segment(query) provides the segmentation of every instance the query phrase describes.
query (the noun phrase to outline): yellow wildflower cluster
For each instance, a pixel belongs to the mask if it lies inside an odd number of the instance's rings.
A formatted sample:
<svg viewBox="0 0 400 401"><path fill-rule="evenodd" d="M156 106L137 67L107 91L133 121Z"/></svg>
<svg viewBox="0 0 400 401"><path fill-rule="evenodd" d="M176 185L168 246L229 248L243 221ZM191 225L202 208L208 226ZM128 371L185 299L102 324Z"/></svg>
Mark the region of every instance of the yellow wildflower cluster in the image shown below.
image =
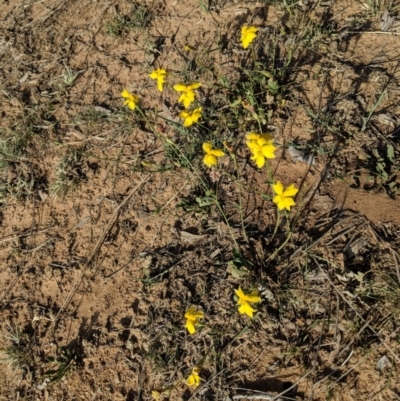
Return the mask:
<svg viewBox="0 0 400 401"><path fill-rule="evenodd" d="M255 160L254 161L258 168L262 168L265 163L265 159L271 159L276 157L274 153L277 148L274 145L272 136L268 134L259 134L252 132L246 135L247 142L246 143L250 150L252 154L251 160Z"/></svg>
<svg viewBox="0 0 400 401"><path fill-rule="evenodd" d="M234 290L237 297L237 305L239 306L238 310L240 314L244 314L253 319L254 313L257 311L249 304L261 303L261 298L257 290L254 290L248 293L243 292L240 286L237 290ZM198 320L204 318L204 313L192 306L186 312L184 316L186 320L185 327L188 331L192 336L196 331L196 327L198 324ZM191 373L185 382L191 387L196 388L200 385L201 381L200 374L200 366L196 366L192 369Z"/></svg>
<svg viewBox="0 0 400 401"><path fill-rule="evenodd" d="M192 111L187 111L190 106L195 100L195 91L201 87L201 83L198 82L187 85L180 83L173 86L174 90L181 93L178 102L182 103L186 110L181 112L180 116L184 121L184 126L188 127L197 122L202 115L202 108L197 108ZM253 26L246 26L246 25L241 28L241 42L244 49L247 49L249 46L257 36L258 28ZM157 82L157 87L160 92L163 92L165 82L168 75L167 71L161 68L157 68L150 73L149 77ZM122 97L126 99L123 105L127 105L131 110L135 110L138 104L138 96L130 93L127 89L124 89L121 94ZM185 51L194 50L189 45L185 45Z"/></svg>
<svg viewBox="0 0 400 401"><path fill-rule="evenodd" d="M236 290L234 290L237 297L237 305L239 306L238 310L240 314L245 314L251 318L253 318L253 314L257 311L249 304L253 304L261 302L261 299L257 290L253 290L249 293L245 293L240 287ZM186 312L184 316L186 320L185 327L192 336L196 331L196 327L199 323L198 320L204 318L204 313L192 306Z"/></svg>
<svg viewBox="0 0 400 401"><path fill-rule="evenodd" d="M183 125L188 128L198 121L202 116L202 108L198 107L193 110L188 110L188 109L195 99L195 90L201 87L201 83L195 83L188 85L180 84L173 85L174 90L178 92L182 92L178 100L179 103L182 103L185 108L179 115L183 120ZM157 81L157 87L160 92L163 92L165 82L168 75L167 71L163 69L156 69L151 72L150 77L151 78ZM129 92L125 88L121 94L121 96L126 99L124 105L127 105L132 111L138 106L138 96Z"/></svg>

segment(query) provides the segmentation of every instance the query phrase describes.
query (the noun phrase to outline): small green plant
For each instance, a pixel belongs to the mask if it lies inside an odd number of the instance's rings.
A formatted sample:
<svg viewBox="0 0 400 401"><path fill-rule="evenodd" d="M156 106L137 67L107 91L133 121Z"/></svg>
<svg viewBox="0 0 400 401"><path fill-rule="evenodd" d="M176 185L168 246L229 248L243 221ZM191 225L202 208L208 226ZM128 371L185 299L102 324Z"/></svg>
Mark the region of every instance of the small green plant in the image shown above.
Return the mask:
<svg viewBox="0 0 400 401"><path fill-rule="evenodd" d="M55 358L48 358L48 363L54 367L44 372L44 376L51 380L49 382L56 382L69 375L76 365L76 359L77 355L75 355L74 351L66 347L61 347L60 350L59 356Z"/></svg>
<svg viewBox="0 0 400 401"><path fill-rule="evenodd" d="M35 174L33 173L30 159L26 156L28 152L28 148L32 143L33 133L27 126L25 130L16 130L13 132L4 131L0 133L2 137L0 140L0 203L6 202L8 198L13 197L18 199L22 199L32 195L35 186L36 178Z"/></svg>
<svg viewBox="0 0 400 401"><path fill-rule="evenodd" d="M1 336L10 342L10 343L5 349L1 350L3 355L0 359L0 363L8 363L14 367L21 370L30 370L34 363L34 360L32 352L32 346L29 335L20 331L16 326L14 327L7 325L8 335L3 335Z"/></svg>
<svg viewBox="0 0 400 401"><path fill-rule="evenodd" d="M55 183L51 186L51 190L52 196L65 196L68 191L76 189L82 181L86 179L86 176L83 170L83 166L82 151L75 149L70 149L61 161L56 169L56 179Z"/></svg>
<svg viewBox="0 0 400 401"><path fill-rule="evenodd" d="M374 183L368 187L371 189L376 188L378 189L383 188L389 196L394 197L398 194L399 184L397 181L397 177L394 173L399 167L395 165L396 158L395 157L395 149L392 144L389 143L380 147L367 152L367 159L363 166L372 173L371 179Z"/></svg>
<svg viewBox="0 0 400 401"><path fill-rule="evenodd" d="M106 33L112 37L116 38L124 36L131 30L142 29L149 25L153 17L153 13L144 5L134 2L133 1L130 12L126 15L122 15L117 12L114 18L105 24Z"/></svg>
<svg viewBox="0 0 400 401"><path fill-rule="evenodd" d="M67 87L72 87L80 73L79 71L77 72L73 70L68 66L65 66L63 73L63 82L66 88Z"/></svg>

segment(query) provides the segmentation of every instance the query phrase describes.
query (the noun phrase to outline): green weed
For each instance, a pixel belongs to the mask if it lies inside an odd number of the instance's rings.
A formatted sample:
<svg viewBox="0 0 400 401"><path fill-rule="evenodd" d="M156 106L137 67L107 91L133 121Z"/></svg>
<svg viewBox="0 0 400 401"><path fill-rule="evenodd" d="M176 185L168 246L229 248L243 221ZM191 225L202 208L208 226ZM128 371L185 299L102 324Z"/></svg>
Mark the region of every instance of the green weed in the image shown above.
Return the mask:
<svg viewBox="0 0 400 401"><path fill-rule="evenodd" d="M34 359L32 345L31 340L29 335L20 331L17 327L12 327L8 325L7 327L8 333L7 335L3 335L1 336L10 342L9 346L2 350L3 357L0 360L0 362L6 363L10 364L17 369L29 371L34 364Z"/></svg>
<svg viewBox="0 0 400 401"><path fill-rule="evenodd" d="M83 149L69 149L59 164L56 169L56 178L50 189L52 196L65 196L67 192L76 190L81 183L86 180L86 176L84 169Z"/></svg>
<svg viewBox="0 0 400 401"><path fill-rule="evenodd" d="M132 2L131 8L130 12L126 15L122 15L117 12L113 19L106 23L105 27L106 33L112 37L116 38L121 37L127 35L129 31L134 30L143 29L147 27L150 23L153 17L153 13L146 6L141 4L137 2Z"/></svg>

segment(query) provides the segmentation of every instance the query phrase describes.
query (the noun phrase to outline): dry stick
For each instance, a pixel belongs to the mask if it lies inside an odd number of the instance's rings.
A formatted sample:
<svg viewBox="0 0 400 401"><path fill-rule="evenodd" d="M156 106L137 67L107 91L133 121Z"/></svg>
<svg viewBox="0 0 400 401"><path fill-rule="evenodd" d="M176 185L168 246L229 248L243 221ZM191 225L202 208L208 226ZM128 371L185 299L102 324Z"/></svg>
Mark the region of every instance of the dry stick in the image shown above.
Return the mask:
<svg viewBox="0 0 400 401"><path fill-rule="evenodd" d="M116 209L114 213L110 219L106 227L101 236L97 242L90 256L84 265L81 274L75 282L72 288L67 296L64 301L61 307L53 321L51 328L54 329L59 316L63 310L67 307L78 289L82 281L88 267L96 255L102 245L107 234L110 229L114 223L121 209L138 189L147 181L151 174L148 174L129 194L125 199Z"/></svg>
<svg viewBox="0 0 400 401"><path fill-rule="evenodd" d="M375 34L392 35L400 35L400 32L395 32L377 31L348 31L345 33L360 34Z"/></svg>
<svg viewBox="0 0 400 401"><path fill-rule="evenodd" d="M286 401L286 400L293 401L291 400L295 401L297 400L293 398L283 397L279 397L278 399L274 398L275 396L271 394L265 393L266 394L252 395L237 395L232 397L233 400L240 399L259 400L267 400Z"/></svg>
<svg viewBox="0 0 400 401"><path fill-rule="evenodd" d="M137 257L134 257L130 259L126 264L119 268L115 271L109 275L105 277L105 281L106 281L111 278L118 273L130 265Z"/></svg>
<svg viewBox="0 0 400 401"><path fill-rule="evenodd" d="M393 258L394 260L395 265L398 279L400 285L400 272L398 263L396 253L393 249L391 249Z"/></svg>
<svg viewBox="0 0 400 401"><path fill-rule="evenodd" d="M7 242L16 239L21 238L26 236L31 235L42 233L47 231L54 227L53 225L49 227L41 230L32 232L28 232L15 236L10 236L3 238L0 239L0 243Z"/></svg>

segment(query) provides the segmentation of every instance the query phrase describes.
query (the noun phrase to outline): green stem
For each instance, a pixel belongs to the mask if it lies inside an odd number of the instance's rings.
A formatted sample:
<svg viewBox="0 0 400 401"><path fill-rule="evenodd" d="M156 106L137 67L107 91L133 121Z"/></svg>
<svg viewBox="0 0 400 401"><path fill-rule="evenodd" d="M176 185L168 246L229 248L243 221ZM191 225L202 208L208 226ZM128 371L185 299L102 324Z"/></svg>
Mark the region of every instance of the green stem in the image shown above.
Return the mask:
<svg viewBox="0 0 400 401"><path fill-rule="evenodd" d="M280 222L281 215L277 207L277 215L276 222L273 234L270 240L270 242L272 241L276 234L277 233Z"/></svg>
<svg viewBox="0 0 400 401"><path fill-rule="evenodd" d="M277 255L284 247L288 242L290 239L292 235L292 231L291 233L290 231L287 237L283 243L282 243L280 247L276 249L272 255L266 261L273 260Z"/></svg>
<svg viewBox="0 0 400 401"><path fill-rule="evenodd" d="M193 167L191 163L186 156L181 150L173 141L161 134L156 131L153 126L148 119L142 109L138 107L140 113L153 132L155 136L165 143L167 143L175 148L185 160L190 167L192 171L197 177L201 183L204 189L208 191L209 189L205 182L202 178ZM238 244L236 240L233 232L225 213L224 213L216 195L213 193L213 199L216 206L228 227L229 230L236 247L238 248Z"/></svg>
<svg viewBox="0 0 400 401"><path fill-rule="evenodd" d="M239 209L241 224L244 237L247 243L249 242L247 235L245 230L243 213L242 200L242 194L241 187L240 185L238 186L239 192ZM235 168L237 176L238 178L239 176L239 171L237 163L236 155L233 153L229 151L231 157L234 163Z"/></svg>

